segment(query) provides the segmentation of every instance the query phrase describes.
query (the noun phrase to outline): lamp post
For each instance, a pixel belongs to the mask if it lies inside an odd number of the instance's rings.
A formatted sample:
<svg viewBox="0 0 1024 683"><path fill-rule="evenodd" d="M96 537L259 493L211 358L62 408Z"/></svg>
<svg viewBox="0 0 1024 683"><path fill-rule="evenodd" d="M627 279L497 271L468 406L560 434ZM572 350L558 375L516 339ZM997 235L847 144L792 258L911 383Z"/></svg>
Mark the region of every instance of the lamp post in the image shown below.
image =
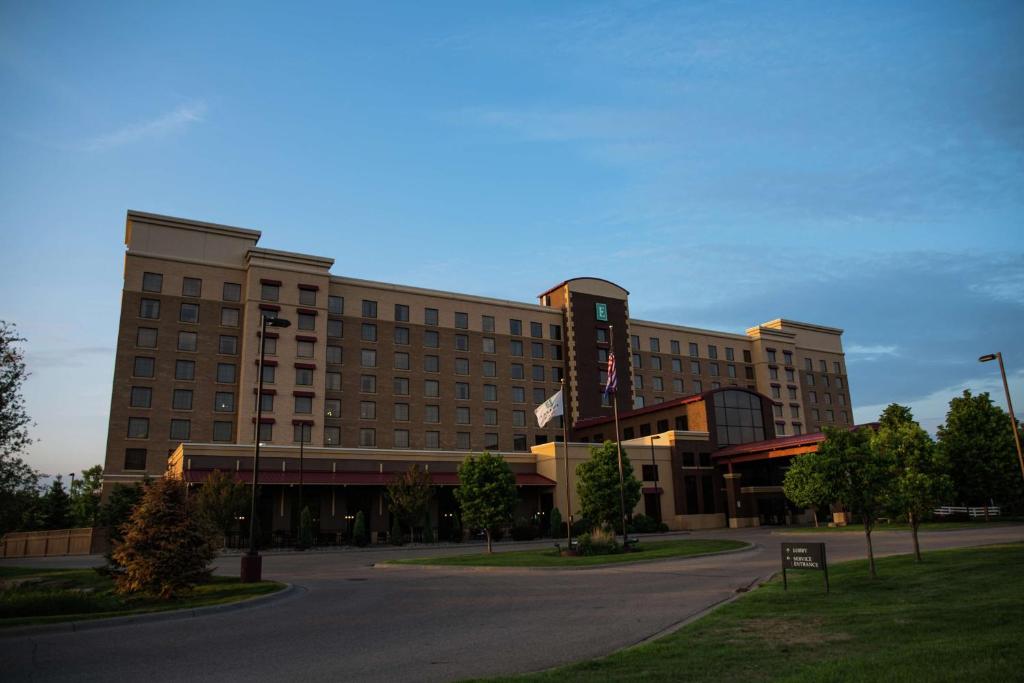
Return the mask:
<svg viewBox="0 0 1024 683"><path fill-rule="evenodd" d="M1011 426L1018 457L1021 468L1022 476L1024 476L1024 454L1022 454L1022 448L1016 420L1013 409L1011 395L1009 389L1002 357L1001 352L993 354L988 354L981 356L978 360L983 363L994 360L998 360L1000 371L1006 397L1009 415L1011 420Z"/></svg>
<svg viewBox="0 0 1024 683"><path fill-rule="evenodd" d="M656 509L657 513L656 517L656 521L660 522L661 520L660 494L658 490L658 470L655 457L655 450L654 441L660 439L660 435L652 435L650 441L652 464L652 468L654 476L654 494L656 497Z"/></svg>
<svg viewBox="0 0 1024 683"><path fill-rule="evenodd" d="M260 448L261 444L260 436L262 421L262 406L263 372L265 352L266 327L278 327L285 328L290 326L290 321L276 317L271 318L261 313L260 334L260 348L258 364L258 387L256 403L257 408L255 438L249 529L249 548L246 554L242 556L240 578L243 583L256 582L261 581L261 558L258 551L256 533L256 514Z"/></svg>

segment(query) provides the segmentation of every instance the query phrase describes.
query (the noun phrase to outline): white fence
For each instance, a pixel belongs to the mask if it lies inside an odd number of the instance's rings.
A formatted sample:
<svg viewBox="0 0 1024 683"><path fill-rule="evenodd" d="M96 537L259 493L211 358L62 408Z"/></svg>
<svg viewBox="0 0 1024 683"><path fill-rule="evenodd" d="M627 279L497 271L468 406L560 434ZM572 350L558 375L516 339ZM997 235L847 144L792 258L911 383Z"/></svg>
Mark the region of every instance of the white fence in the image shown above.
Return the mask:
<svg viewBox="0 0 1024 683"><path fill-rule="evenodd" d="M1000 516L1000 508L996 506L969 507L965 506L944 506L933 509L935 517L962 516L967 516L971 518L980 518L996 516Z"/></svg>

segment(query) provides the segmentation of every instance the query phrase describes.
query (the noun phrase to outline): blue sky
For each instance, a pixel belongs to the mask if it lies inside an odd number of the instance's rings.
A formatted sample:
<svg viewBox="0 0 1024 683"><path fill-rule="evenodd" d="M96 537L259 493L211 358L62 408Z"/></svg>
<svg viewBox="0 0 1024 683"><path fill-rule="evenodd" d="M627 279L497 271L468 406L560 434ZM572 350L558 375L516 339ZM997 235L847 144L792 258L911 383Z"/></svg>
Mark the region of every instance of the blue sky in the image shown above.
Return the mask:
<svg viewBox="0 0 1024 683"><path fill-rule="evenodd" d="M594 274L629 288L636 317L734 331L780 316L843 327L856 418L870 421L888 401L908 402L929 429L941 423L948 399L967 386L1003 398L995 367L975 362L980 353L1003 350L1020 411L1024 412L1024 9L1020 2L928 2L618 3L304 3L0 3L0 238L5 258L0 274L0 318L16 322L30 340L27 397L39 440L29 459L47 473L102 463L120 297L124 213L130 208L262 229L265 246L333 256L337 274L524 300L565 277Z"/></svg>

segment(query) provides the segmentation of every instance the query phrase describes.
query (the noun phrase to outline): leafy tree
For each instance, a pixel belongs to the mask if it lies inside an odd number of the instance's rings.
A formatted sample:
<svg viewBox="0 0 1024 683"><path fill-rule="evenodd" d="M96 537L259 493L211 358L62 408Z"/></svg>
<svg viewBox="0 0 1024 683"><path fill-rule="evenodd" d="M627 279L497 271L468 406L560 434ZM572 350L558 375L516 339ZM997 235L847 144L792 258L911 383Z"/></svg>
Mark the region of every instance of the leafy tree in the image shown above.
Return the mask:
<svg viewBox="0 0 1024 683"><path fill-rule="evenodd" d="M299 533L298 543L300 548L304 549L312 547L313 543L313 520L311 510L307 505L300 514Z"/></svg>
<svg viewBox="0 0 1024 683"><path fill-rule="evenodd" d="M38 484L39 474L20 457L32 442L29 433L31 421L27 413L21 391L22 385L29 375L27 371L22 350L18 345L26 340L19 336L14 325L0 320L0 533L24 527L39 497Z"/></svg>
<svg viewBox="0 0 1024 683"><path fill-rule="evenodd" d="M367 530L365 516L361 510L356 513L353 528L353 543L359 547L364 547L369 541Z"/></svg>
<svg viewBox="0 0 1024 683"><path fill-rule="evenodd" d="M825 478L825 472L821 458L814 454L795 457L786 473L783 485L783 490L786 497L796 505L803 508L809 508L813 511L815 527L819 527L818 516L819 509L829 507L831 492Z"/></svg>
<svg viewBox="0 0 1024 683"><path fill-rule="evenodd" d="M73 524L78 527L92 527L97 525L100 510L100 506L103 470L102 465L96 465L88 469L80 471L82 476L73 480L70 489L70 501Z"/></svg>
<svg viewBox="0 0 1024 683"><path fill-rule="evenodd" d="M123 570L114 575L119 593L142 593L169 599L199 583L207 581L211 573L208 567L216 552L210 538L206 524L190 508L185 485L181 480L165 476L149 485L124 528L124 540L113 550L113 559Z"/></svg>
<svg viewBox="0 0 1024 683"><path fill-rule="evenodd" d="M70 499L63 485L62 477L57 475L40 501L40 520L43 528L53 530L70 528L72 521Z"/></svg>
<svg viewBox="0 0 1024 683"><path fill-rule="evenodd" d="M432 494L431 482L429 472L421 468L416 464L412 464L406 472L396 476L394 480L387 486L388 504L390 510L398 519L409 527L411 539L413 533L413 527L415 523L421 520L428 507Z"/></svg>
<svg viewBox="0 0 1024 683"><path fill-rule="evenodd" d="M501 456L485 452L478 457L470 456L461 463L458 470L460 486L453 492L461 507L462 522L472 528L482 529L485 533L488 553L493 552L492 543L492 536L497 529L511 523L517 502L515 477L510 468Z"/></svg>
<svg viewBox="0 0 1024 683"><path fill-rule="evenodd" d="M989 505L994 501L1014 509L1024 508L1024 480L1021 476L1012 433L1008 426L1008 415L992 402L987 392L974 396L966 389L961 396L951 399L945 423L938 428L938 448L948 462L957 500L968 505Z"/></svg>
<svg viewBox="0 0 1024 683"><path fill-rule="evenodd" d="M912 412L910 408L896 403L892 403L886 407L880 415L879 422L881 427L894 427L900 424L914 423Z"/></svg>
<svg viewBox="0 0 1024 683"><path fill-rule="evenodd" d="M929 436L915 421L892 421L884 424L872 438L872 447L893 463L893 471L890 486L889 508L896 514L905 515L911 528L915 555L918 562L922 560L919 546L918 531L921 521L935 505L952 491L952 482L948 476L946 463Z"/></svg>
<svg viewBox="0 0 1024 683"><path fill-rule="evenodd" d="M390 543L393 545L399 546L403 545L403 536L402 529L398 515L393 514L391 528L389 533L390 539Z"/></svg>
<svg viewBox="0 0 1024 683"><path fill-rule="evenodd" d="M555 538L560 537L562 532L564 531L564 522L562 519L560 511L557 507L553 507L549 517L550 537Z"/></svg>
<svg viewBox="0 0 1024 683"><path fill-rule="evenodd" d="M868 429L849 430L839 428L825 427L826 440L819 446L816 456L822 461L821 465L829 493L827 497L830 502L838 503L862 520L867 544L870 574L873 578L877 575L875 565L871 535L878 518L883 514L890 499L890 482L892 474L892 462L886 454L872 448L872 431Z"/></svg>
<svg viewBox="0 0 1024 683"><path fill-rule="evenodd" d="M431 544L435 543L435 538L433 530L430 512L428 509L425 513L423 522L424 526L422 541L426 544Z"/></svg>
<svg viewBox="0 0 1024 683"><path fill-rule="evenodd" d="M98 519L101 526L109 527L109 536L112 542L123 540L122 527L129 520L134 509L141 500L144 492L144 485L148 486L150 482L148 478L143 484L136 483L131 485L117 484L112 488L106 503L101 505Z"/></svg>
<svg viewBox="0 0 1024 683"><path fill-rule="evenodd" d="M219 535L222 543L238 526L238 518L246 513L250 500L248 487L230 475L215 469L194 495L196 513L204 522L208 524L213 532Z"/></svg>
<svg viewBox="0 0 1024 683"><path fill-rule="evenodd" d="M615 442L605 441L601 446L591 446L591 459L577 466L577 492L580 502L581 516L607 529L616 529L622 522L622 509L620 503L620 487L617 450ZM641 483L635 478L632 466L625 450L622 450L623 495L625 510L627 514L633 510L641 496Z"/></svg>

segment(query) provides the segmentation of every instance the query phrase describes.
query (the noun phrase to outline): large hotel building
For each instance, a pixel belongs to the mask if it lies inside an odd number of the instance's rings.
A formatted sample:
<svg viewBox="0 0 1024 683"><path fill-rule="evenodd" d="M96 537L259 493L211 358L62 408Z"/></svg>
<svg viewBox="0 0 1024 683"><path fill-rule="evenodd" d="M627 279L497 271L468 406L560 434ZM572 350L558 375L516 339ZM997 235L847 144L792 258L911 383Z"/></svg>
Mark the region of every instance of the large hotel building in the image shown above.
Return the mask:
<svg viewBox="0 0 1024 683"><path fill-rule="evenodd" d="M199 485L215 468L251 482L254 438L261 440L261 529L295 530L300 447L305 500L313 509L321 533L345 532L358 509L367 515L375 537L389 529L384 486L413 462L427 468L437 489L431 517L442 536L457 510L452 494L458 465L469 453L500 452L511 465L519 481L522 517L543 516L555 505L565 514L563 456L574 466L589 457L589 444L615 438L611 405L604 394L608 353L616 353L622 443L645 487L638 509L677 529L785 523L801 514L782 499L780 483L789 456L814 451L823 425L850 425L852 412L840 329L774 318L738 334L635 319L630 315L628 290L601 278L579 277L555 284L531 304L364 280L331 274L331 258L259 248L259 231L129 211L127 217L124 281L105 466L105 489L169 472ZM533 409L560 389L564 380L569 446L563 448L561 418L538 428ZM286 318L291 326L267 328L262 395L257 396L262 316ZM257 401L262 404L262 418L257 426Z"/></svg>

